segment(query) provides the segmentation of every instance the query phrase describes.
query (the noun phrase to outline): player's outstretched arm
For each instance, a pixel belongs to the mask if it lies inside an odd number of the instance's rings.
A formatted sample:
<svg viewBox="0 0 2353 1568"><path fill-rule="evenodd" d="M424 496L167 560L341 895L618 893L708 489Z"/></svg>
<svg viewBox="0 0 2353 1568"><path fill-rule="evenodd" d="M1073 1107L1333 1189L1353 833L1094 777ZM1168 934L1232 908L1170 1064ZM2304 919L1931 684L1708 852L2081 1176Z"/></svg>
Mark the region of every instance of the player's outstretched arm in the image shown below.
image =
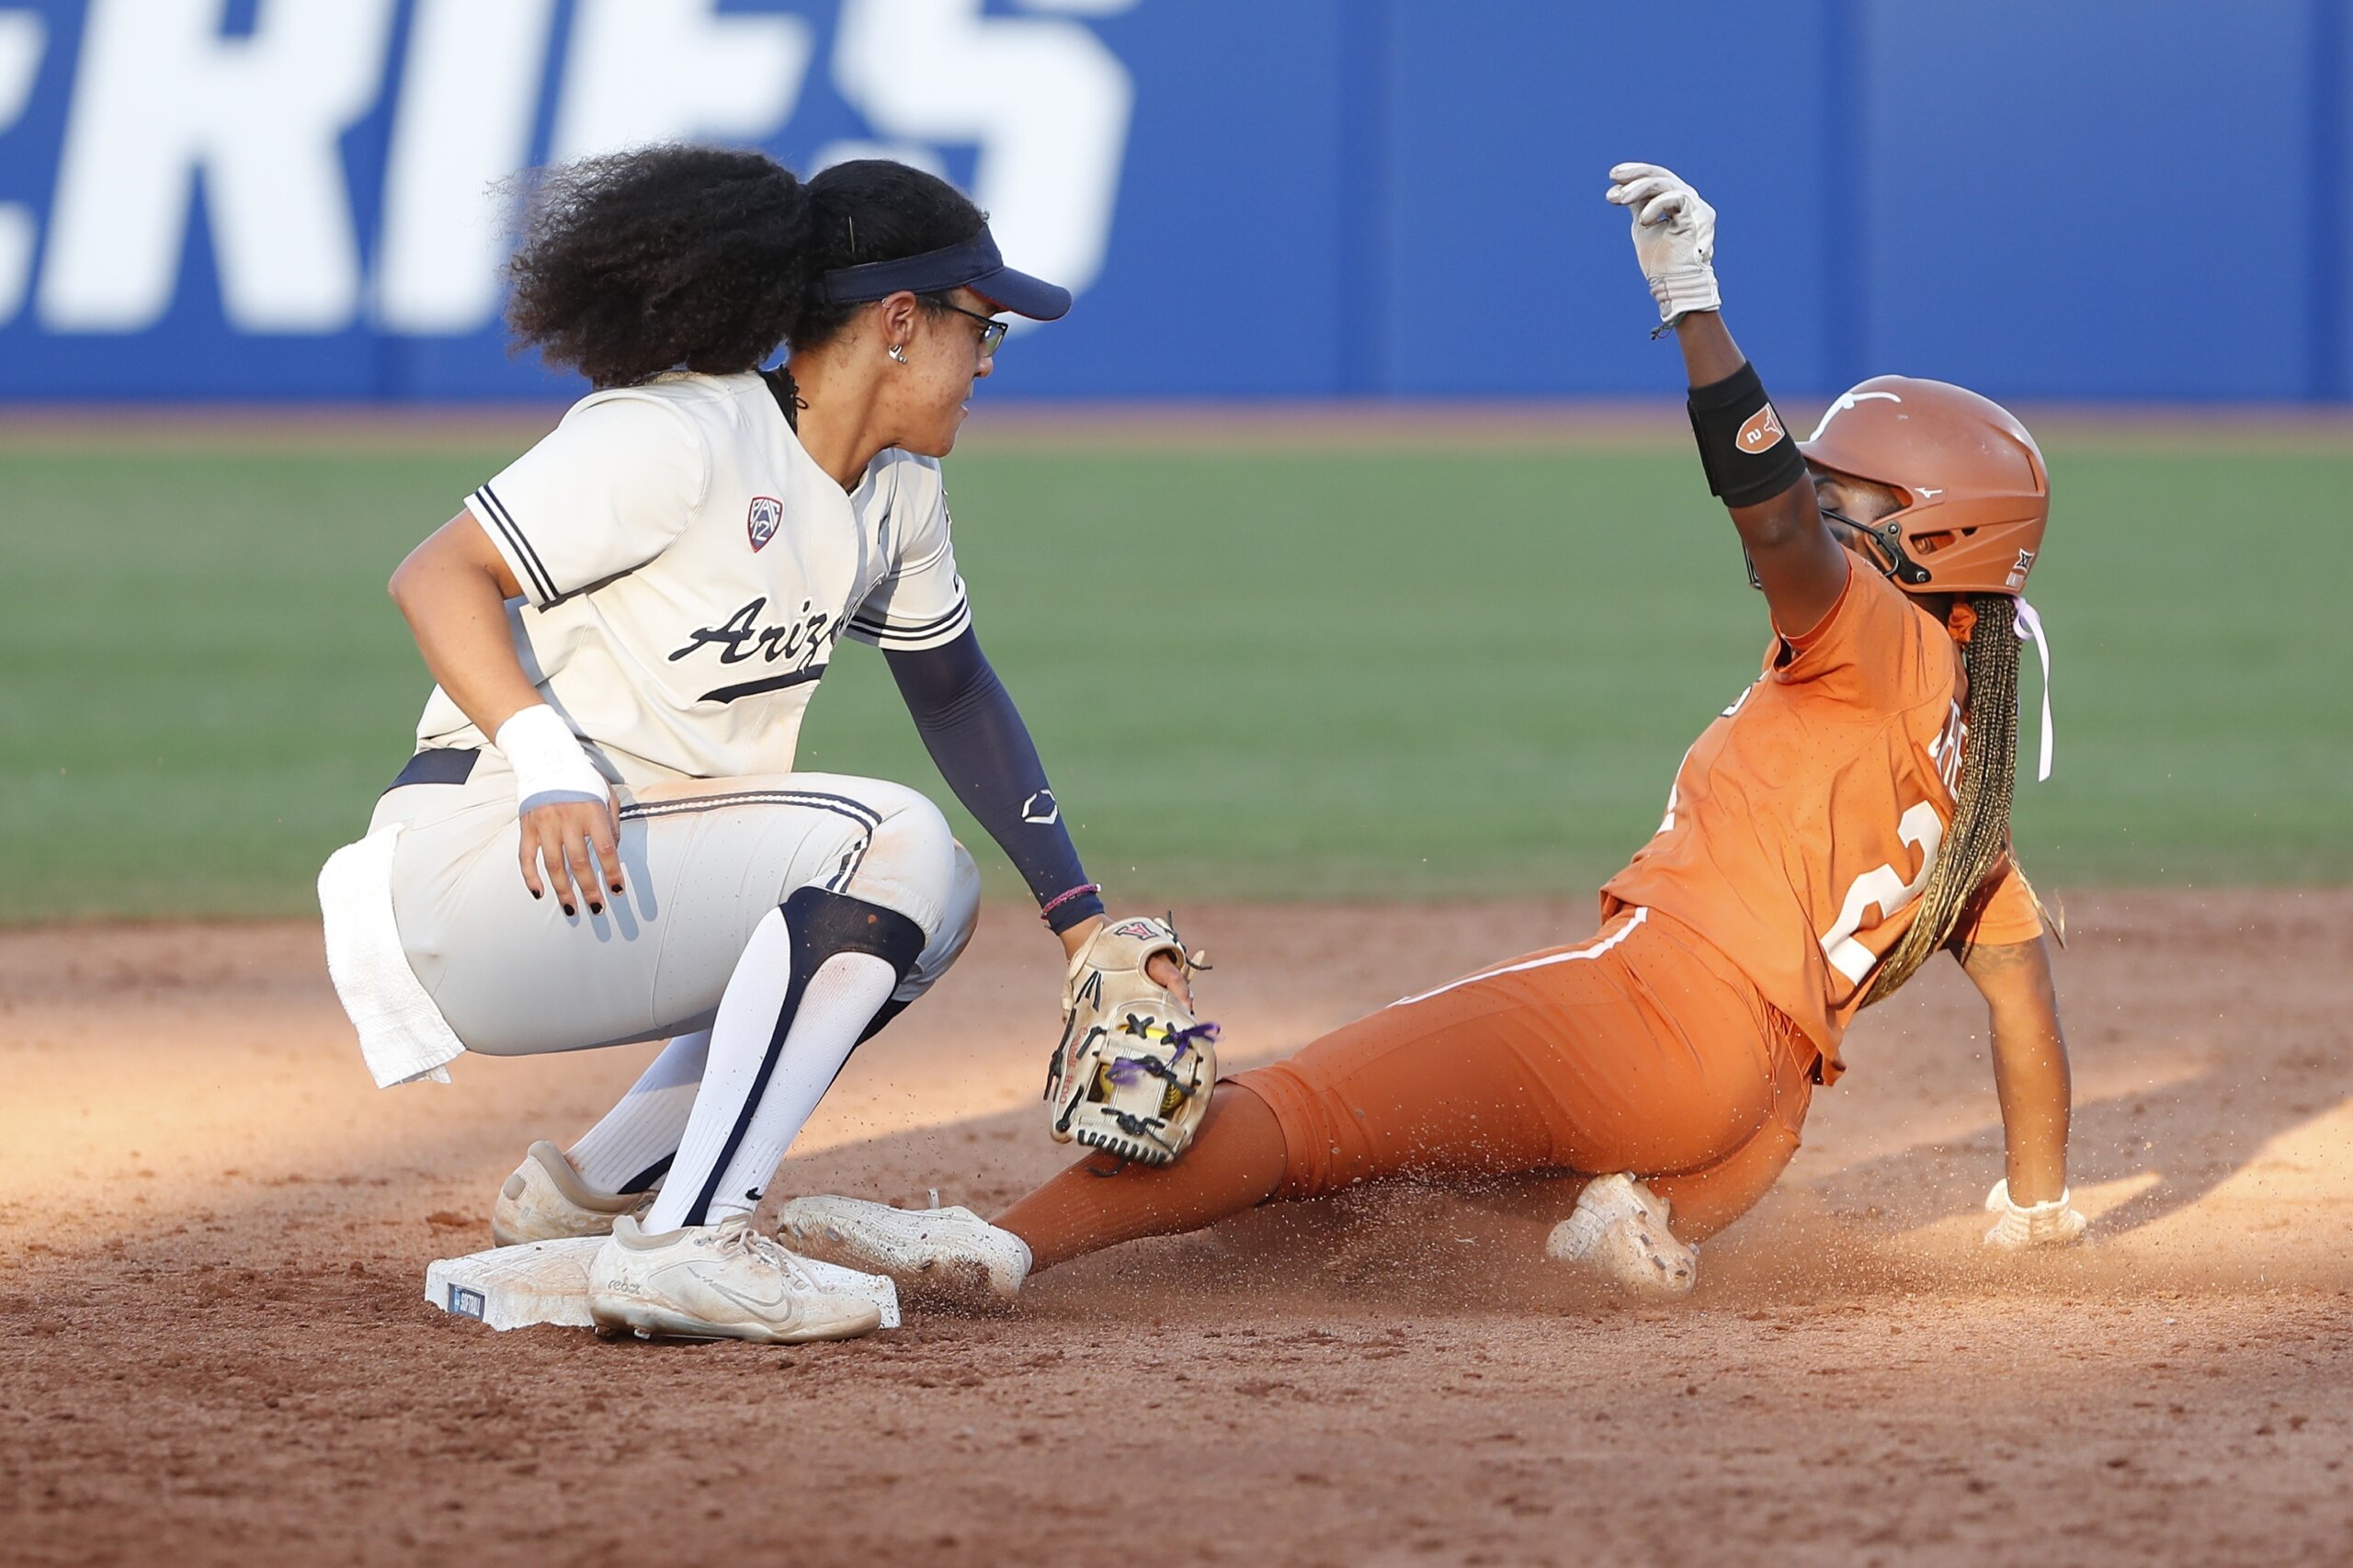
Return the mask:
<svg viewBox="0 0 2353 1568"><path fill-rule="evenodd" d="M1073 960L1107 924L1100 898L1090 892L1074 900L1070 892L1090 887L1031 737L1011 697L980 648L976 632L970 630L936 649L886 652L886 661L928 752L960 801L996 842L1042 904L1053 907L1060 916L1048 920ZM1189 983L1181 966L1155 958L1152 976L1190 1006Z"/></svg>
<svg viewBox="0 0 2353 1568"><path fill-rule="evenodd" d="M1718 491L1743 541L1778 631L1795 635L1812 630L1833 609L1847 584L1851 560L1820 516L1811 479L1800 459L1782 489L1745 506L1739 497L1762 486ZM1685 314L1675 326L1689 376L1692 420L1707 454L1712 441L1725 468L1757 455L1770 461L1775 452L1750 453L1748 431L1756 428L1758 412L1772 447L1794 454L1794 440L1786 434L1755 372L1742 355L1718 311Z"/></svg>
<svg viewBox="0 0 2353 1568"><path fill-rule="evenodd" d="M2064 1244L2080 1237L2086 1223L2069 1203L2067 1153L2071 1111L2071 1076L2047 949L2039 937L2026 943L1973 946L1958 956L1988 1006L1995 1084L2005 1131L2006 1176L1986 1201L1996 1221L1985 1240L2006 1248Z"/></svg>
<svg viewBox="0 0 2353 1568"><path fill-rule="evenodd" d="M1836 604L1847 581L1848 558L1819 515L1806 466L1755 372L1724 325L1712 265L1715 212L1689 185L1662 166L1622 163L1612 168L1608 200L1630 210L1636 255L1660 309L1662 324L1674 327L1688 368L1690 415L1711 491L1726 504L1779 631L1794 636L1815 627Z"/></svg>

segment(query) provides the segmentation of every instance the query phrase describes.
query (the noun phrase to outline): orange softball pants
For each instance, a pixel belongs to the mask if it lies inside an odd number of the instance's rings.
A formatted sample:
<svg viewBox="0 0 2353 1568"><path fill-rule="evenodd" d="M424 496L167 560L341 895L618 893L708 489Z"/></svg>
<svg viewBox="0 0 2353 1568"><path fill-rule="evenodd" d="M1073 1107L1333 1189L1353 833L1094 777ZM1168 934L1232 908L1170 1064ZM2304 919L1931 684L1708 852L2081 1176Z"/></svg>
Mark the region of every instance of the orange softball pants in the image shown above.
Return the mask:
<svg viewBox="0 0 2353 1568"><path fill-rule="evenodd" d="M1382 1009L1319 1039L1288 1060L1237 1074L1222 1085L1196 1143L1173 1166L1121 1166L1101 1155L1079 1163L1014 1205L997 1221L1029 1242L1040 1268L1123 1240L1197 1228L1264 1201L1312 1199L1381 1176L1465 1180L1538 1173L1635 1173L1671 1203L1676 1234L1695 1243L1738 1218L1772 1186L1798 1147L1818 1055L1726 958L1687 927L1652 910L1622 910L1588 940L1514 959Z"/></svg>
<svg viewBox="0 0 2353 1568"><path fill-rule="evenodd" d="M1684 1240L1712 1233L1754 1205L1794 1155L1811 1096L1814 1051L1728 960L1687 927L1653 910L1622 910L1590 940L1512 960L1383 1009L1318 1040L1290 1059L1236 1075L1233 1082L1263 1098L1281 1126L1287 1158L1276 1199L1310 1199L1376 1177L1468 1178L1552 1169L1593 1174L1631 1171L1669 1199Z"/></svg>

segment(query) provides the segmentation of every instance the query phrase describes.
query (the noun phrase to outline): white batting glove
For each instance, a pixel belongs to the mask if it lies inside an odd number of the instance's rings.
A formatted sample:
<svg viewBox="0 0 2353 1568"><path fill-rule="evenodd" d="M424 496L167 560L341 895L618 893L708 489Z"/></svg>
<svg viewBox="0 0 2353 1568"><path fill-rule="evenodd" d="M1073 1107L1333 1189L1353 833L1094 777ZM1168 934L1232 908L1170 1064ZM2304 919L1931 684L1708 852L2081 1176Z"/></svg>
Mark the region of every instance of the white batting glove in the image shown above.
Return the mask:
<svg viewBox="0 0 2353 1568"><path fill-rule="evenodd" d="M1720 310L1721 300L1712 267L1716 211L1688 183L1664 167L1645 163L1623 163L1611 167L1608 201L1630 209L1633 241L1641 268L1658 304L1663 325L1671 325L1687 312Z"/></svg>
<svg viewBox="0 0 2353 1568"><path fill-rule="evenodd" d="M2066 1189L2056 1199L2024 1207L2010 1199L2006 1179L1995 1184L1985 1199L1985 1210L1998 1218L1984 1237L1985 1244L2007 1251L2021 1251L2032 1248L2069 1245L2080 1239L2089 1224L2086 1217L2073 1208Z"/></svg>

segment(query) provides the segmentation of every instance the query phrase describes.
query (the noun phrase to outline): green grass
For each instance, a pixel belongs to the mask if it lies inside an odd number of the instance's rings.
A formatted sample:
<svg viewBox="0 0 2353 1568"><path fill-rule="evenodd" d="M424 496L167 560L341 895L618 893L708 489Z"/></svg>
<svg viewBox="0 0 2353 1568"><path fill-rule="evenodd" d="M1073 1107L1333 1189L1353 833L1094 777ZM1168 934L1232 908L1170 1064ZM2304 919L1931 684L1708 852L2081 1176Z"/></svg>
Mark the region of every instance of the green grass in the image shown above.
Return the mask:
<svg viewBox="0 0 2353 1568"><path fill-rule="evenodd" d="M1433 896L1587 890L1651 831L1682 747L1748 678L1763 641L1762 608L1687 453L1659 450L980 453L950 464L961 552L985 642L1029 718L1095 875L1166 897ZM91 445L0 454L0 917L303 912L320 858L361 828L373 796L402 761L427 679L381 586L396 560L508 454L498 450L155 452ZM2353 576L2353 453L2141 450L2115 445L2054 451L2059 514L2035 590L2057 645L2058 777L2021 790L2017 837L2045 881L2176 885L2342 880L2352 874L2353 641L2338 601ZM808 767L906 778L945 797L872 651L847 647L815 703L801 757ZM961 820L1002 892L1013 882Z"/></svg>

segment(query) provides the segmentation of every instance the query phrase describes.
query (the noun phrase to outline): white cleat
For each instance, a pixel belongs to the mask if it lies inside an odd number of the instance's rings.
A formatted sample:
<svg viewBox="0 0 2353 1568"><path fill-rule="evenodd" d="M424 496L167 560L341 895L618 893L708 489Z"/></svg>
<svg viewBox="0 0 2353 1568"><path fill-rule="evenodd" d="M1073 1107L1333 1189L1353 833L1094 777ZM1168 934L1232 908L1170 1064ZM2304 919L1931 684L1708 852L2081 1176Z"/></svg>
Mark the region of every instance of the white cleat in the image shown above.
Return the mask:
<svg viewBox="0 0 2353 1568"><path fill-rule="evenodd" d="M2006 1177L1990 1190L1984 1204L1985 1210L1996 1217L1995 1225L1984 1234L1984 1244L2007 1252L2071 1245L2080 1241L2088 1226L2088 1219L2072 1206L2070 1192L2064 1187L2057 1199L2032 1205L2019 1205L2010 1198Z"/></svg>
<svg viewBox="0 0 2353 1568"><path fill-rule="evenodd" d="M1018 1236L990 1224L962 1207L903 1210L875 1202L829 1195L796 1198L782 1208L778 1232L790 1246L814 1258L891 1278L911 1298L963 1306L996 1305L1015 1301L1032 1263L1029 1248Z"/></svg>
<svg viewBox="0 0 2353 1568"><path fill-rule="evenodd" d="M1586 1185L1571 1216L1552 1229L1545 1247L1546 1256L1556 1260L1584 1262L1632 1294L1654 1297L1679 1297L1690 1291L1696 1283L1697 1248L1677 1241L1668 1229L1669 1204L1627 1173L1598 1176Z"/></svg>
<svg viewBox="0 0 2353 1568"><path fill-rule="evenodd" d="M522 1164L507 1177L493 1208L492 1229L494 1241L501 1245L608 1234L619 1217L641 1216L654 1196L652 1190L624 1194L604 1194L585 1183L557 1146L541 1140L531 1144Z"/></svg>
<svg viewBox="0 0 2353 1568"><path fill-rule="evenodd" d="M736 1339L775 1344L847 1339L875 1331L882 1318L874 1302L825 1293L791 1253L753 1229L745 1214L710 1224L647 1236L631 1217L621 1217L589 1267L589 1311L598 1326L633 1331L642 1338Z"/></svg>

